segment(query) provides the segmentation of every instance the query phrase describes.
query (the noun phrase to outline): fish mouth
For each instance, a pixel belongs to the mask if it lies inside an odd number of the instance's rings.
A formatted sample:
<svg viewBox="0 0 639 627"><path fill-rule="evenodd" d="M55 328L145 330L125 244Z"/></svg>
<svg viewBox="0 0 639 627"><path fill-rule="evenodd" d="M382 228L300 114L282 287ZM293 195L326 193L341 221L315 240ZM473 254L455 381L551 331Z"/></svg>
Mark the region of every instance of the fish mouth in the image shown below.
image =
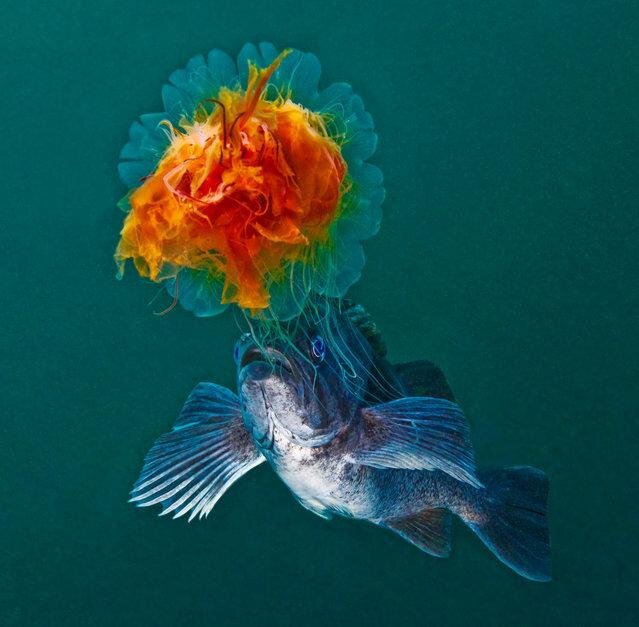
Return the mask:
<svg viewBox="0 0 639 627"><path fill-rule="evenodd" d="M293 366L288 358L282 353L275 349L267 349L263 350L256 347L249 347L243 352L240 362L240 370L244 370L249 365L256 362L266 364L272 366L279 366L290 375L294 374Z"/></svg>
<svg viewBox="0 0 639 627"><path fill-rule="evenodd" d="M256 348L248 348L243 354L240 363L240 368L243 368L252 363L256 361L266 361L263 356L263 352Z"/></svg>

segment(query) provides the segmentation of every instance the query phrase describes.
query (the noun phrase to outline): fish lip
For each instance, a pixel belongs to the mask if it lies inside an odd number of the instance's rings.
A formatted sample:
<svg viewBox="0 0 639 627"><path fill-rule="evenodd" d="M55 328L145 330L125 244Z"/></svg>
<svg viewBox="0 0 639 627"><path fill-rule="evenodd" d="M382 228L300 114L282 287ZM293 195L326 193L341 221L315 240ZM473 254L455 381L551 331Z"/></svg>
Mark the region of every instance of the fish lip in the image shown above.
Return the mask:
<svg viewBox="0 0 639 627"><path fill-rule="evenodd" d="M253 439L260 450L274 454L278 454L274 447L275 441L275 430L282 434L287 440L301 446L308 448L314 448L326 445L340 434L329 427L319 430L311 437L304 437L295 433L282 422L277 414L272 407L263 384L258 381L257 386L261 394L266 417L267 418L265 428L258 428L257 423L254 418L251 419L253 423L251 428L251 432ZM253 364L256 360L252 359L248 362ZM267 363L260 360L258 363Z"/></svg>
<svg viewBox="0 0 639 627"><path fill-rule="evenodd" d="M249 364L257 362L264 363L270 365L277 365L283 368L291 377L294 373L293 367L289 359L281 352L275 349L270 348L262 350L254 346L246 349L242 355L240 361L240 370L244 370Z"/></svg>
<svg viewBox="0 0 639 627"><path fill-rule="evenodd" d="M240 365L241 370L251 363L257 361L264 361L262 353L259 349L253 347L245 350L241 357Z"/></svg>

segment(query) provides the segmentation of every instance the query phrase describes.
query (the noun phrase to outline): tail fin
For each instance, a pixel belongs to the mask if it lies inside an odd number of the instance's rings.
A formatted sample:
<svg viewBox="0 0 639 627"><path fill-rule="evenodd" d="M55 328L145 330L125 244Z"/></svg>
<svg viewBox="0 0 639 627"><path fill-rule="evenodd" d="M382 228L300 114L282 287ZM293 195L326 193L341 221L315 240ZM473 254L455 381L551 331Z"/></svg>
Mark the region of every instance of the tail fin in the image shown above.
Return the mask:
<svg viewBox="0 0 639 627"><path fill-rule="evenodd" d="M535 468L522 466L479 472L479 477L484 484L487 492L487 497L484 511L485 519L480 522L467 521L469 525L488 547L500 560L519 574L529 579L537 581L547 581L551 580L550 567L550 542L547 518L548 478L543 472Z"/></svg>

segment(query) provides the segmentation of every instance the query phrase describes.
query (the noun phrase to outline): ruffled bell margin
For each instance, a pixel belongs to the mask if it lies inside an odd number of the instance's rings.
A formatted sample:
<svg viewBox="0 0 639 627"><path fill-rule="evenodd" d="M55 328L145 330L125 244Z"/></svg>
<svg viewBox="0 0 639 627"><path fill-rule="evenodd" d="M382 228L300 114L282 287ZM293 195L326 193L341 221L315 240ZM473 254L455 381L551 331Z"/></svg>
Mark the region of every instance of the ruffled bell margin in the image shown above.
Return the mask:
<svg viewBox="0 0 639 627"><path fill-rule="evenodd" d="M365 161L375 152L377 140L371 115L365 110L362 100L347 83L335 83L320 92L318 86L321 70L320 63L315 55L293 50L281 63L269 80L269 89L289 94L292 101L325 117L328 134L339 141L342 156L346 163L351 184L342 196L338 216L329 227L328 243L318 248L312 268L300 261L289 262L282 281L273 281L268 287L271 301L267 315L278 320L290 319L300 313L310 293L331 297L341 297L360 277L365 261L361 242L377 233L381 219L381 206L384 196L381 170ZM131 191L140 185L142 179L152 173L169 145L169 136L159 123L167 120L176 127L183 117L190 118L203 100L216 97L222 87L231 89L246 88L250 62L260 68L268 67L278 56L278 50L270 43L244 44L235 63L230 56L219 50L213 50L207 56L197 55L188 62L185 68L174 71L161 91L165 112L145 114L130 127L128 143L122 148L118 170L121 179ZM223 279L203 270L184 268L179 273L178 300L183 307L198 316L213 316L229 306L221 302ZM176 295L176 278L169 278L164 281L170 296ZM130 208L125 198L118 204L125 212Z"/></svg>

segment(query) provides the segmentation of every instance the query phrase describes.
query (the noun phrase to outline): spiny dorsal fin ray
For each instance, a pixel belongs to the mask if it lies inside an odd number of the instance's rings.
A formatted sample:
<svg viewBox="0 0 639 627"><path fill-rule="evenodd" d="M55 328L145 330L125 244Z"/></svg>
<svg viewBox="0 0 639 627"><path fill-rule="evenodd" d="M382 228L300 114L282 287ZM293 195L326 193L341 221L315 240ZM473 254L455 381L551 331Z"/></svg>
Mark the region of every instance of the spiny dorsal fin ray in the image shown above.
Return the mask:
<svg viewBox="0 0 639 627"><path fill-rule="evenodd" d="M376 355L383 358L387 352L386 344L375 322L370 314L365 310L363 306L348 299L341 300L342 311L362 334L367 339Z"/></svg>

